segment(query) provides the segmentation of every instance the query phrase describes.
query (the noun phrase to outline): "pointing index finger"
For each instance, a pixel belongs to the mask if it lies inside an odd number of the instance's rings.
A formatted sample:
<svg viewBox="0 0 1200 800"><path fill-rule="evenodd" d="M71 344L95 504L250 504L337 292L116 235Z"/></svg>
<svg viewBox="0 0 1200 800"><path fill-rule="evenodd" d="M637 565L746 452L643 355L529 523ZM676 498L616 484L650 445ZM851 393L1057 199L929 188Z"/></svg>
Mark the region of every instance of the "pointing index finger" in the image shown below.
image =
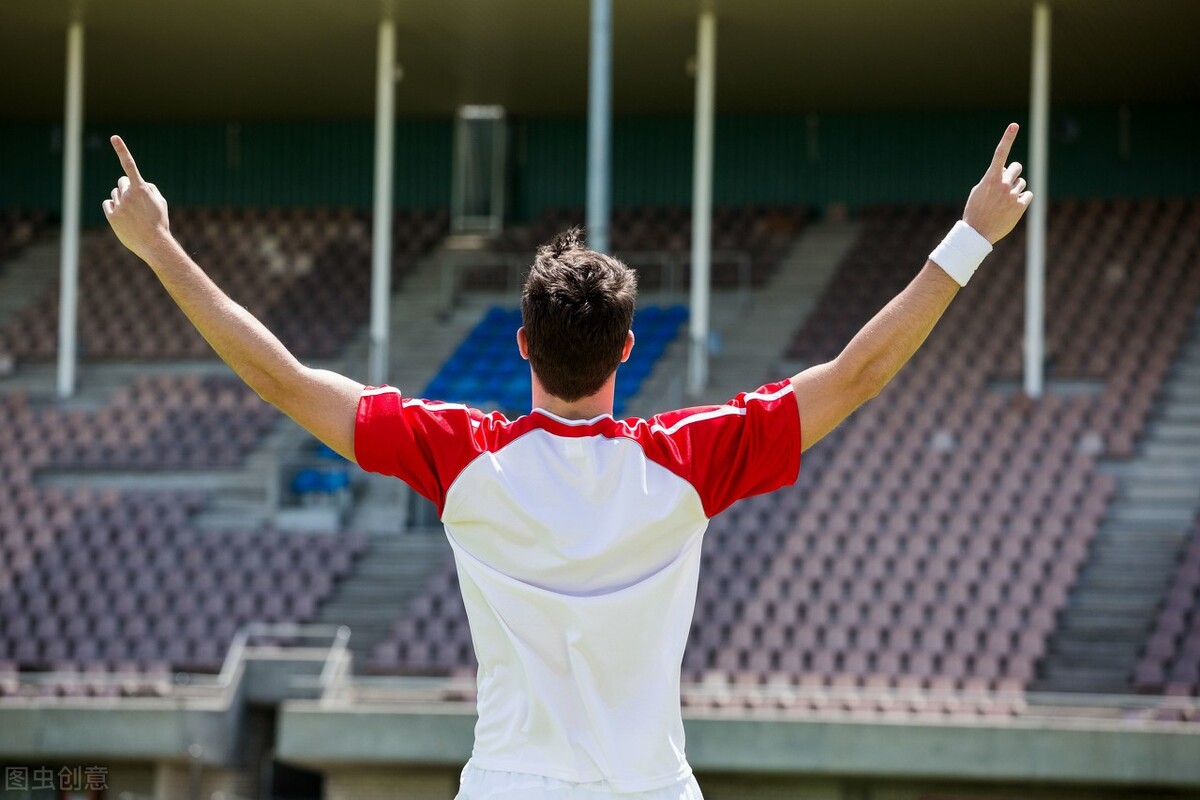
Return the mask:
<svg viewBox="0 0 1200 800"><path fill-rule="evenodd" d="M995 151L991 166L993 169L1002 170L1007 162L1011 147L1016 137L1019 127L1017 123L1011 123L1006 129Z"/></svg>
<svg viewBox="0 0 1200 800"><path fill-rule="evenodd" d="M110 140L125 173L133 182L143 182L132 155L120 136L113 135Z"/></svg>

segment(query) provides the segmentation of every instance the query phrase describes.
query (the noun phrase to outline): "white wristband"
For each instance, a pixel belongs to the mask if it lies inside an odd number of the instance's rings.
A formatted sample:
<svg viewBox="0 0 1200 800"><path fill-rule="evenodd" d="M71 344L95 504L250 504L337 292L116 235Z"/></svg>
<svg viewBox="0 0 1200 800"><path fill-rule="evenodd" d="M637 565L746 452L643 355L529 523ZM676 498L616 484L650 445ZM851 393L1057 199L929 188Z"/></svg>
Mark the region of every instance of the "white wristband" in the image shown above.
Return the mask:
<svg viewBox="0 0 1200 800"><path fill-rule="evenodd" d="M938 246L930 253L929 258L954 279L961 286L965 286L982 261L993 249L989 241L965 222L959 219Z"/></svg>

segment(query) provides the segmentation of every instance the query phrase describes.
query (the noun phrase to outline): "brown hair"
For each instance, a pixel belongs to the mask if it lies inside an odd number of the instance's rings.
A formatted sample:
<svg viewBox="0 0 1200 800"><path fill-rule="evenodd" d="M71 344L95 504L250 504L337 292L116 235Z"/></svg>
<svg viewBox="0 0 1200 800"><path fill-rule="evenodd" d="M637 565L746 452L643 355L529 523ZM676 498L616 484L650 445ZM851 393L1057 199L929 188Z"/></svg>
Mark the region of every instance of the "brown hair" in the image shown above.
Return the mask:
<svg viewBox="0 0 1200 800"><path fill-rule="evenodd" d="M581 230L576 227L557 235L550 243L539 247L523 288L521 307L530 364L547 393L570 403L597 392L619 365L627 334L631 326L636 299L637 283L635 272L613 257L587 249L583 242Z"/></svg>

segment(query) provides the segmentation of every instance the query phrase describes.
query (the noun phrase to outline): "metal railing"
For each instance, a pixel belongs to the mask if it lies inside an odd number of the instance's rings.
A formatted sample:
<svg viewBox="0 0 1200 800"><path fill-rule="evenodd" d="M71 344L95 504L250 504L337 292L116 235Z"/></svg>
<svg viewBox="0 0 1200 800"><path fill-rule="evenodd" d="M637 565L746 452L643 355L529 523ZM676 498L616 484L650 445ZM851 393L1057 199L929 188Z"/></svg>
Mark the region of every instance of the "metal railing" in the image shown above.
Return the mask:
<svg viewBox="0 0 1200 800"><path fill-rule="evenodd" d="M324 687L330 684L337 669L337 662L344 660L349 661L347 655L351 629L345 625L282 623L248 623L239 629L232 642L217 678L218 685L229 686L245 658L245 650L263 645L249 643L252 638L307 639L330 639L322 671L317 680L317 685ZM288 644L286 648L301 649L298 645Z"/></svg>
<svg viewBox="0 0 1200 800"><path fill-rule="evenodd" d="M264 646L253 642L252 639L330 639L327 645L302 646L293 644L275 645L289 649L323 649L325 653L321 674L306 684L323 689L334 684L349 672L351 661L349 652L350 628L344 625L277 623L259 623L247 623L238 629L227 651L220 670L216 675L183 671L168 673L130 673L63 671L41 672L17 672L15 679L17 695L0 696L0 703L7 701L47 700L72 701L111 701L111 697L92 697L73 695L59 698L36 694L20 694L22 686L86 687L105 686L155 690L156 695L123 697L130 700L181 700L191 697L223 696L234 686L244 665L247 649ZM300 685L305 685L303 679L296 678Z"/></svg>
<svg viewBox="0 0 1200 800"><path fill-rule="evenodd" d="M440 308L444 315L454 308L462 291L463 276L470 271L485 268L501 268L505 274L505 292L515 297L520 291L524 274L529 267L528 256L482 250L453 250L443 255ZM667 298L679 303L686 299L685 278L691 265L691 254L685 252L646 250L614 251L615 256L634 269L643 270L649 267L659 270L661 291ZM711 254L711 267L722 265L733 265L737 271L736 289L739 303L748 304L752 289L752 259L746 252L735 250L714 250Z"/></svg>

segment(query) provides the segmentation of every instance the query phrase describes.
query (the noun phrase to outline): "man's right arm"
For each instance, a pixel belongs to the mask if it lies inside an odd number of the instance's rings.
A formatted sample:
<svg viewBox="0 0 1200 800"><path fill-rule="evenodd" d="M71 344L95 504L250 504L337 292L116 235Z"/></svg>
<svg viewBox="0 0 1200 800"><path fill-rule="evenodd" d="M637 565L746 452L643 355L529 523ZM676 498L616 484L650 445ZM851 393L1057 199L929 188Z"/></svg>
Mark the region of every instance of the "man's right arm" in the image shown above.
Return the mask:
<svg viewBox="0 0 1200 800"><path fill-rule="evenodd" d="M248 386L342 456L355 462L354 437L357 406L364 385L333 372L308 368L301 364L272 333L244 308L232 300L196 265L170 233L167 204L155 186L143 180L127 147L118 136L111 139L126 174L103 205L106 218L122 243L152 268L165 288L206 341Z"/></svg>

